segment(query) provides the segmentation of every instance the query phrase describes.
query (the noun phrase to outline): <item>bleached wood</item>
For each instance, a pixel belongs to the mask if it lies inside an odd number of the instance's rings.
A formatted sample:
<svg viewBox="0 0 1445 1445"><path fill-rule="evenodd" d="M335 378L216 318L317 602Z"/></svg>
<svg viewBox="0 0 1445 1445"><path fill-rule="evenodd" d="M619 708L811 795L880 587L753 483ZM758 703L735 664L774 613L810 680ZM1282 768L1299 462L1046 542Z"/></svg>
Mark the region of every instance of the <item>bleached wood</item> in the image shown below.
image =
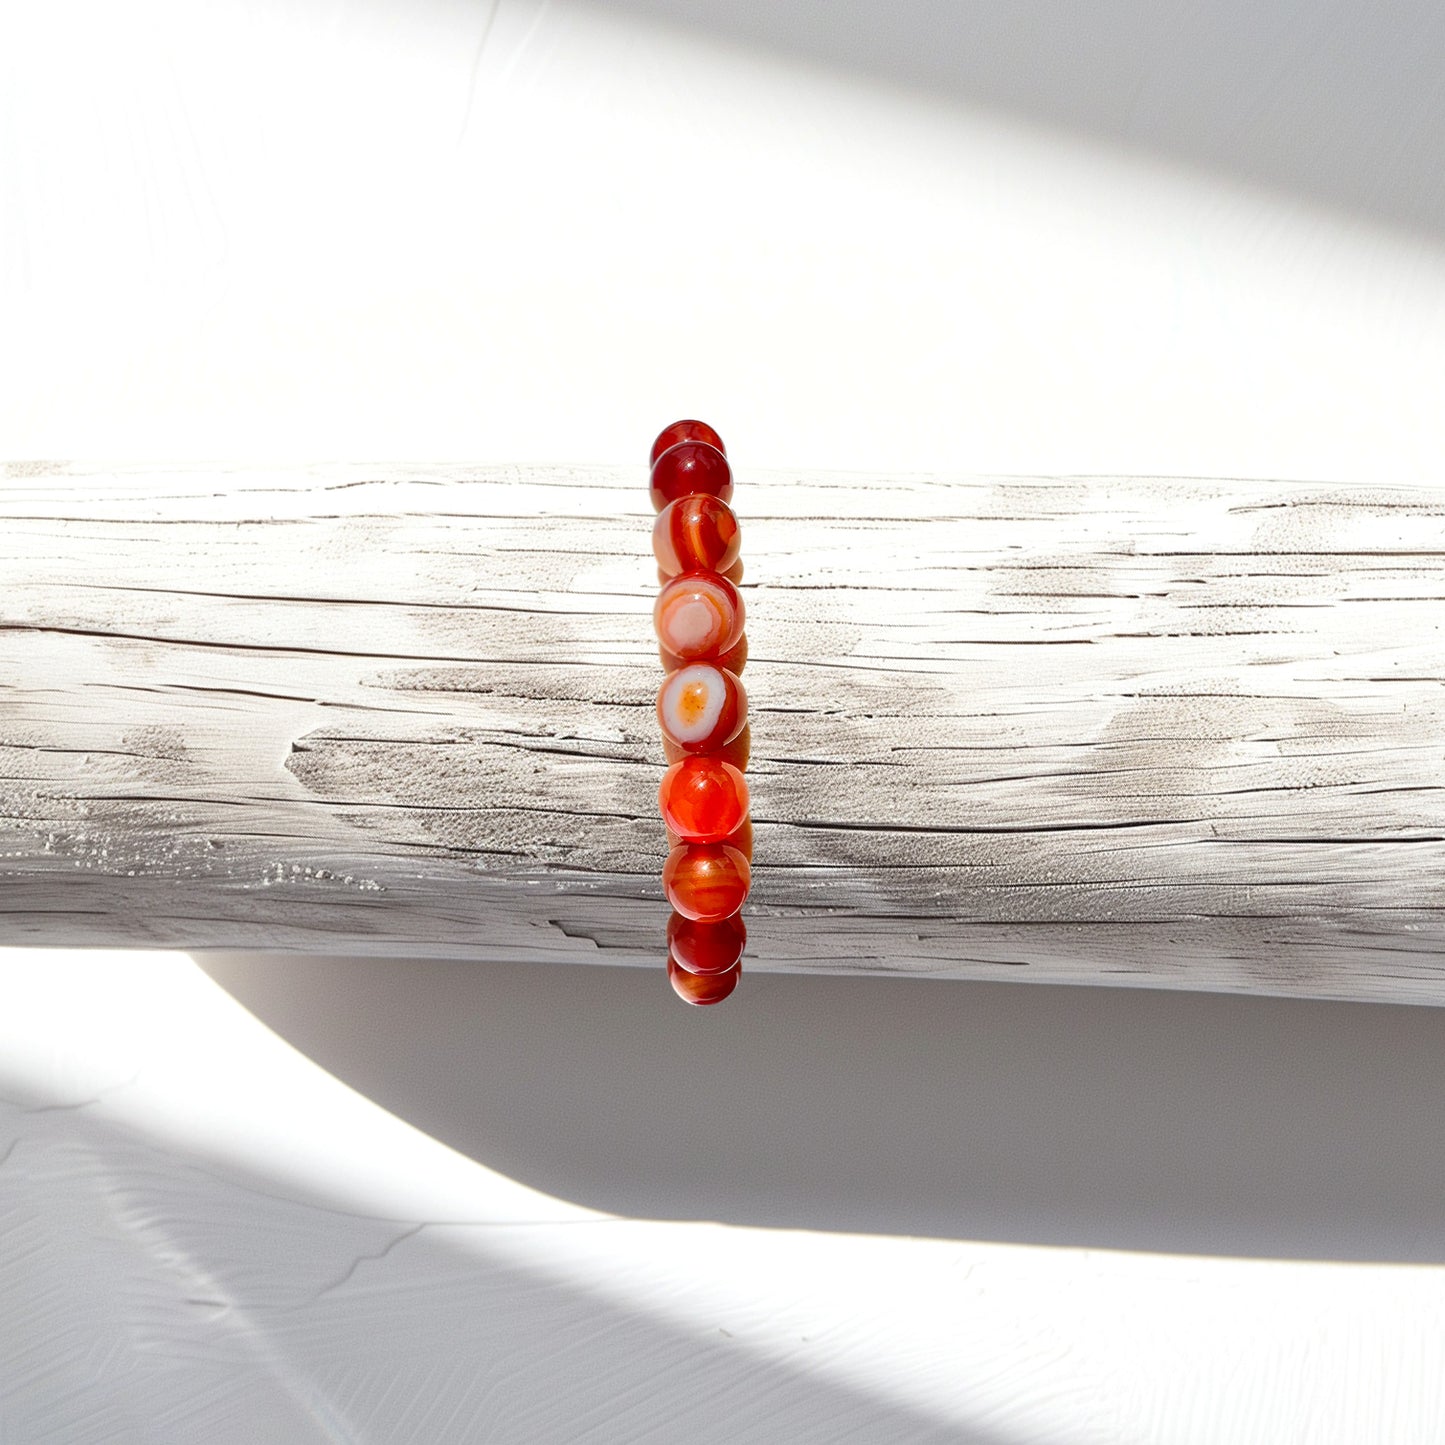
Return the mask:
<svg viewBox="0 0 1445 1445"><path fill-rule="evenodd" d="M1445 1002L1445 636L1445 491L1153 478L895 478L741 471L735 503L743 524L756 852L748 967L1031 978ZM149 470L10 465L0 495L0 942L234 948L660 964L664 836L654 802L664 762L652 704L661 674L652 633L651 513L640 468L387 467Z"/></svg>

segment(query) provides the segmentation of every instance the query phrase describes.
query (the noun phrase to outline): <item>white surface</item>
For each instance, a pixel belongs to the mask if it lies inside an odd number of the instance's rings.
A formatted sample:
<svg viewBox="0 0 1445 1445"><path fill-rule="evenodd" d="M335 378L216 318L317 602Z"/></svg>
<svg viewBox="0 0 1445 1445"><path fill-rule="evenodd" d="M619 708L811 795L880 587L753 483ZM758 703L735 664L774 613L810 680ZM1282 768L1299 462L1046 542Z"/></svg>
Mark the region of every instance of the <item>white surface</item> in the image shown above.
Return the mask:
<svg viewBox="0 0 1445 1445"><path fill-rule="evenodd" d="M524 3L30 3L0 2L0 455L20 457L632 461L674 414L701 414L721 427L739 466L1264 475L1438 482L1445 451L1440 16L1436 6L1135 4L983 6L647 6L693 24L659 29L636 9ZM419 1135L293 1055L177 958L43 958L5 959L0 1264L0 1440L31 1441L554 1441L1407 1442L1441 1437L1440 1016L1397 1009L1176 999L1167 1019L1094 998L1041 1038L1026 1023L1060 991L811 979L807 1005L752 979L756 1012L692 1016L629 976L629 1013L577 1055L577 1107L590 1126L550 1167L574 1194L601 1189L576 1158L611 1157L633 1220L593 1221ZM502 1081L455 1046L439 1063L429 1042L455 1013L441 976L393 972L366 1058L402 1034L418 1067L406 1112L446 1138ZM652 1141L626 1191L616 1161L646 1141L604 1107L608 1042L673 1099L689 1090L686 1047L772 1041ZM807 1038L809 1010L917 1108L867 1113L805 1048L809 1073L766 1072ZM556 981L498 972L496 1049L555 1062ZM1185 1089L1176 1071L1193 1026L1266 1029L1247 1049L1195 1053ZM504 1095L513 1144L558 1124L535 1089ZM348 1028L367 998L337 977L301 1014ZM260 1008L294 969L257 960L228 978ZM921 1049L903 991L935 987L927 1014L952 1024ZM732 1124L731 1176L708 1170L707 1126L720 1109ZM650 1223L649 1214L704 1209L732 1224ZM1058 1059L1114 1078L1082 1091ZM962 1148L931 1173L923 1166L939 1136ZM813 1151L776 1142L791 1118ZM657 1048L685 1056L648 1074Z"/></svg>
<svg viewBox="0 0 1445 1445"><path fill-rule="evenodd" d="M1445 1270L1440 1264L1277 1260L629 1218L557 1201L466 1159L352 1091L269 1033L179 954L8 953L0 958L0 1179L3 1189L0 1439L192 1445L199 1441L823 1441L1078 1442L1433 1442L1444 1419ZM599 1131L563 1163L582 1192L657 1172L659 1201L733 1212L749 1192L872 1215L885 1229L890 1210L867 1155L876 1148L954 1181L956 1220L988 1221L986 1168L1019 1193L1033 1167L1039 1199L1020 1198L1012 1223L1026 1232L1109 1230L1108 1195L1139 1219L1152 1190L1214 1198L1155 1222L1178 1239L1263 1237L1312 1217L1333 1249L1439 1251L1441 1013L1436 1011L1133 994L1119 999L1180 1066L1151 1112L1097 1056L1110 999L1102 991L845 980L754 979L725 1020L678 1013L638 970L435 966L214 958L231 987L444 1127L501 1132L537 1160L550 1151L520 1123ZM972 1102L944 1049L914 1055L882 1029L862 1082L892 1076L907 1102L930 1073L945 1117L927 1131L844 1085L832 1149L750 1165L740 1138L766 1154L827 1117L806 1089L836 1080L807 1024L844 1028L860 984L876 1004L894 989L904 1021L942 1014L965 1047L981 1010L1000 1045ZM1334 1015L1369 1039L1338 1062L1368 1071L1392 1039L1393 1088L1361 1083L1312 1109L1302 1085L1210 1129L1232 1089L1217 1076L1192 1093L1189 1074L1205 1061L1263 1072L1262 1038L1191 1045L1191 1001L1248 1030L1258 1010L1316 1028ZM1350 1195L1423 1149L1432 1159L1411 1186L1380 1189L1380 1218L1350 1217ZM1101 1138L1050 1136L1050 1120L1079 1123L1058 1087L1068 1072ZM686 1176L687 1159L705 1177L714 1117L717 1153L739 1170L739 1190ZM1373 1125L1373 1159L1364 1167L1328 1150ZM1115 1060L1161 1074L1154 1050L1119 1039ZM1189 1150L1171 1183L1167 1111ZM1252 1138L1275 1155L1229 1178ZM473 1032L483 1058L445 1078ZM1093 1024L1091 1040L1070 1046L1071 1013ZM907 1218L912 1176L889 1180ZM1026 1069L1002 1057L1020 1045L1036 1055ZM1132 1148L1106 1142L1115 1125L1130 1126ZM1282 1063L1299 1064L1308 1050L1284 1040ZM774 1034L798 1039L791 1067ZM517 1030L551 1012L557 1029ZM972 1151L945 1153L962 1129ZM1311 1088L1330 1074L1302 1064Z"/></svg>

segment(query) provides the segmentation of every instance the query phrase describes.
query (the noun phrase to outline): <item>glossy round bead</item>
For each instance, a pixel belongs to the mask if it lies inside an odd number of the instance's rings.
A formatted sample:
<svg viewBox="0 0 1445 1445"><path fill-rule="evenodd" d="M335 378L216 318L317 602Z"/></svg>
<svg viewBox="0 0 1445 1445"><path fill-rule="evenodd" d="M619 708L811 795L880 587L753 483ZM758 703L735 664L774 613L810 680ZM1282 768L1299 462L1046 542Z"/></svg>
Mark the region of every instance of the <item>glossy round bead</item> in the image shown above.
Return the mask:
<svg viewBox="0 0 1445 1445"><path fill-rule="evenodd" d="M705 922L689 919L675 912L669 916L666 933L670 956L682 968L697 975L716 975L726 972L739 962L746 944L746 928L740 912L720 920Z"/></svg>
<svg viewBox="0 0 1445 1445"><path fill-rule="evenodd" d="M656 710L663 735L690 753L716 753L736 737L747 723L747 699L745 689L736 674L706 661L685 665L665 677L657 693Z"/></svg>
<svg viewBox="0 0 1445 1445"><path fill-rule="evenodd" d="M738 562L741 544L741 530L735 515L727 503L706 492L678 497L662 509L655 520L652 541L660 572L669 577L688 570L705 570L724 573Z"/></svg>
<svg viewBox="0 0 1445 1445"><path fill-rule="evenodd" d="M720 843L739 826L748 813L748 788L743 774L735 767L713 756L691 756L669 767L664 774L659 790L659 804L665 824L686 843Z"/></svg>
<svg viewBox="0 0 1445 1445"><path fill-rule="evenodd" d="M718 574L704 571L692 571L679 574L660 589L654 605L654 625L660 646L683 661L718 660L744 635L745 610L741 595L733 584Z"/></svg>
<svg viewBox="0 0 1445 1445"><path fill-rule="evenodd" d="M676 911L689 919L711 921L723 919L741 909L750 888L750 865L740 850L721 843L684 844L671 850L662 869L662 883L668 900Z"/></svg>
<svg viewBox="0 0 1445 1445"><path fill-rule="evenodd" d="M664 428L655 439L649 454L649 466L655 463L662 452L683 441L700 441L711 445L725 454L726 449L721 437L712 427L701 421L689 419L675 422Z"/></svg>
<svg viewBox="0 0 1445 1445"><path fill-rule="evenodd" d="M746 665L748 654L747 638L745 634L740 637L735 645L724 653L708 660L740 677ZM686 665L687 660L669 651L666 647L659 646L659 656L664 672L672 672Z"/></svg>
<svg viewBox="0 0 1445 1445"><path fill-rule="evenodd" d="M707 443L688 441L672 446L658 456L651 469L650 492L654 508L659 512L671 502L688 494L710 494L718 497L725 503L732 499L733 483L729 463L721 450Z"/></svg>
<svg viewBox="0 0 1445 1445"><path fill-rule="evenodd" d="M695 974L681 968L675 959L669 956L668 963L669 979L675 992L686 1002L693 1005L710 1005L721 1001L729 996L735 989L741 974L741 967L737 965L723 973L715 975L703 975Z"/></svg>

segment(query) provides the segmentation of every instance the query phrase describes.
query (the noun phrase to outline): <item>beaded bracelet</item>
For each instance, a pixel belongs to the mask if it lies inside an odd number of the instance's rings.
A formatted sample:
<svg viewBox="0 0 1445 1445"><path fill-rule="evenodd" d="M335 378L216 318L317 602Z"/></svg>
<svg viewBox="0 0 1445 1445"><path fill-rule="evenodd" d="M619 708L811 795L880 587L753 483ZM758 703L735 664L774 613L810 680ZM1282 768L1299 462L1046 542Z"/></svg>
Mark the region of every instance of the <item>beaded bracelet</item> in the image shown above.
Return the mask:
<svg viewBox="0 0 1445 1445"><path fill-rule="evenodd" d="M750 744L746 695L740 677L747 657L743 601L735 584L741 580L740 526L729 505L734 486L722 439L710 425L686 419L662 429L650 450L650 492L657 515L652 536L660 586L653 618L665 673L656 704L668 766L658 792L670 849L662 874L663 889L673 910L667 924L668 972L673 989L688 1004L709 1005L725 999L737 986L747 933L739 911L749 891L753 836L745 776Z"/></svg>

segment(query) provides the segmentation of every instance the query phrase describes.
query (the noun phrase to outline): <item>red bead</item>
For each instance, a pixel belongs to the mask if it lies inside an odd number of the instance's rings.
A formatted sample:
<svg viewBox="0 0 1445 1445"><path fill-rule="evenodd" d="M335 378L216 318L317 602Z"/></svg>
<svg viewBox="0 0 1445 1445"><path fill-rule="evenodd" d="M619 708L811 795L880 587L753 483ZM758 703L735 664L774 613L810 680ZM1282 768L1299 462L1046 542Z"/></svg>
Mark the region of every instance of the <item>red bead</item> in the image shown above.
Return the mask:
<svg viewBox="0 0 1445 1445"><path fill-rule="evenodd" d="M682 968L697 975L717 975L731 969L741 958L746 942L746 927L739 912L717 921L703 922L689 919L675 912L669 916L666 933L670 956Z"/></svg>
<svg viewBox="0 0 1445 1445"><path fill-rule="evenodd" d="M750 866L743 854L735 848L721 843L685 844L669 851L662 873L664 891L673 908L686 918L703 921L720 920L738 911L746 899L750 886Z"/></svg>
<svg viewBox="0 0 1445 1445"><path fill-rule="evenodd" d="M745 619L744 601L735 586L719 574L705 571L683 572L663 586L654 603L654 625L660 646L684 662L719 659L736 645L743 634Z"/></svg>
<svg viewBox="0 0 1445 1445"><path fill-rule="evenodd" d="M685 665L665 676L657 694L656 711L664 739L674 742L687 753L717 753L738 736L747 722L747 699L745 689L737 675L710 662L698 662Z"/></svg>
<svg viewBox="0 0 1445 1445"><path fill-rule="evenodd" d="M719 434L708 424L695 420L681 420L671 424L659 433L652 446L649 458L649 466L655 463L662 452L683 441L700 441L710 444L725 454L726 448Z"/></svg>
<svg viewBox="0 0 1445 1445"><path fill-rule="evenodd" d="M748 788L743 774L735 767L712 756L691 756L669 767L664 774L659 790L659 804L665 824L686 843L719 843L738 827L748 812Z"/></svg>
<svg viewBox="0 0 1445 1445"><path fill-rule="evenodd" d="M712 494L727 503L734 493L730 467L726 457L718 448L703 442L682 442L662 452L651 468L650 493L655 510L660 511L672 501L690 494Z"/></svg>
<svg viewBox="0 0 1445 1445"><path fill-rule="evenodd" d="M718 497L707 493L692 493L678 498L665 506L655 520L652 541L660 572L669 577L688 570L707 570L724 574L738 562L741 542L740 526L731 508Z"/></svg>
<svg viewBox="0 0 1445 1445"><path fill-rule="evenodd" d="M668 963L669 979L675 992L687 1003L695 1005L709 1005L722 1001L734 991L741 974L741 967L737 965L723 973L706 976L692 973L680 967L675 959L669 956Z"/></svg>

